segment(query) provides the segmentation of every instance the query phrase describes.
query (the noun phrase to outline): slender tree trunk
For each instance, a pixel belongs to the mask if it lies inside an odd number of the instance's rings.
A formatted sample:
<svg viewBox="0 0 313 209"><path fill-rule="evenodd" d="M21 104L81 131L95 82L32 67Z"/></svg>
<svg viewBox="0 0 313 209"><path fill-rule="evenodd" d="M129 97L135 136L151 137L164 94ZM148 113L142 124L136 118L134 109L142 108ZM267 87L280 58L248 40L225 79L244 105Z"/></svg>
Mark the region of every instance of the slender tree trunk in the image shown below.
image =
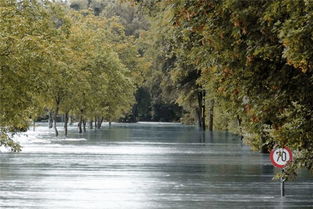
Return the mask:
<svg viewBox="0 0 313 209"><path fill-rule="evenodd" d="M211 99L209 103L208 118L208 129L209 131L213 131L214 111L214 103L215 103L214 99Z"/></svg>
<svg viewBox="0 0 313 209"><path fill-rule="evenodd" d="M93 129L93 121L91 119L89 122L89 129Z"/></svg>
<svg viewBox="0 0 313 209"><path fill-rule="evenodd" d="M86 131L86 120L83 120L83 130L85 134Z"/></svg>
<svg viewBox="0 0 313 209"><path fill-rule="evenodd" d="M204 94L205 94L204 90L200 90L202 91L198 91L198 113L199 127L203 130L205 130L205 109Z"/></svg>
<svg viewBox="0 0 313 209"><path fill-rule="evenodd" d="M79 130L79 134L80 133L84 132L82 130L83 116L83 109L81 109L80 112L80 117L78 125Z"/></svg>
<svg viewBox="0 0 313 209"><path fill-rule="evenodd" d="M48 120L49 124L49 129L53 128L53 116L52 111L49 111L49 116Z"/></svg>
<svg viewBox="0 0 313 209"><path fill-rule="evenodd" d="M198 125L200 129L202 126L201 112L202 111L198 108L196 108L196 112L198 120Z"/></svg>
<svg viewBox="0 0 313 209"><path fill-rule="evenodd" d="M69 123L68 121L69 125L73 125L73 116L69 116Z"/></svg>
<svg viewBox="0 0 313 209"><path fill-rule="evenodd" d="M96 131L97 127L97 117L95 117L94 124L94 128Z"/></svg>
<svg viewBox="0 0 313 209"><path fill-rule="evenodd" d="M266 138L262 136L261 139L261 143L260 141L261 144L260 149L260 153L268 153L267 146L265 145L266 139Z"/></svg>
<svg viewBox="0 0 313 209"><path fill-rule="evenodd" d="M109 127L111 127L112 123L113 122L109 121Z"/></svg>
<svg viewBox="0 0 313 209"><path fill-rule="evenodd" d="M69 116L69 112L66 112L64 116L64 127L65 135L67 138L68 132L68 126Z"/></svg>
<svg viewBox="0 0 313 209"><path fill-rule="evenodd" d="M205 111L206 113L205 106L205 102L206 104L205 99L205 94L206 94L205 90L202 90L202 112L201 110L202 116L201 114L202 120L202 130L206 131L205 130L206 128L206 124L205 120L206 116Z"/></svg>
<svg viewBox="0 0 313 209"><path fill-rule="evenodd" d="M99 117L96 117L95 122L95 128L98 129L99 129Z"/></svg>
<svg viewBox="0 0 313 209"><path fill-rule="evenodd" d="M55 132L55 135L58 136L59 134L57 128L57 123L56 122L59 109L59 102L55 102L58 104L56 104L56 108L54 114L53 120L53 124Z"/></svg>
<svg viewBox="0 0 313 209"><path fill-rule="evenodd" d="M36 127L35 118L33 121L33 131L35 132Z"/></svg>
<svg viewBox="0 0 313 209"><path fill-rule="evenodd" d="M100 129L104 120L104 117L101 117L100 124Z"/></svg>
<svg viewBox="0 0 313 209"><path fill-rule="evenodd" d="M243 140L243 136L241 124L242 121L240 117L239 116L238 114L237 116L237 120L239 132L241 139L240 137L241 141Z"/></svg>
<svg viewBox="0 0 313 209"><path fill-rule="evenodd" d="M79 119L78 125L79 133L80 133L84 132L82 130L82 116L80 116L80 121Z"/></svg>

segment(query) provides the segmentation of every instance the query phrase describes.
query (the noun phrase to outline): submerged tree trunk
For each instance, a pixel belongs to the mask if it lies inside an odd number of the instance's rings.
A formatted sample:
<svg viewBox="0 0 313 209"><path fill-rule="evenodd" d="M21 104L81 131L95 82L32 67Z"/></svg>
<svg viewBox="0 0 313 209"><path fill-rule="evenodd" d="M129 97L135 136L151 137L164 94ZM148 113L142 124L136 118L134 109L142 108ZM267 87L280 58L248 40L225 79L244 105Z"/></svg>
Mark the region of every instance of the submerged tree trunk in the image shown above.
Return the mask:
<svg viewBox="0 0 313 209"><path fill-rule="evenodd" d="M242 120L239 116L238 114L237 116L237 120L239 132L241 138L241 142L243 140L243 136L241 124Z"/></svg>
<svg viewBox="0 0 313 209"><path fill-rule="evenodd" d="M79 133L82 133L82 116L81 116L79 121L78 124Z"/></svg>
<svg viewBox="0 0 313 209"><path fill-rule="evenodd" d="M84 132L82 130L83 116L83 110L80 110L80 117L78 125L79 130L79 134L80 133Z"/></svg>
<svg viewBox="0 0 313 209"><path fill-rule="evenodd" d="M206 127L205 122L205 91L203 90L199 91L198 92L198 106L197 111L198 115L199 127L203 130L205 130Z"/></svg>
<svg viewBox="0 0 313 209"><path fill-rule="evenodd" d="M69 116L68 120L70 121L68 121L69 125L73 125L73 116Z"/></svg>
<svg viewBox="0 0 313 209"><path fill-rule="evenodd" d="M215 103L214 99L211 99L209 103L208 118L208 129L209 131L213 131L213 125L214 119L213 121L214 117L214 101Z"/></svg>
<svg viewBox="0 0 313 209"><path fill-rule="evenodd" d="M97 115L94 119L94 126L96 130L98 127L98 118Z"/></svg>
<svg viewBox="0 0 313 209"><path fill-rule="evenodd" d="M59 103L61 102L57 101L56 104L56 108L54 114L53 120L53 124L55 132L55 135L58 136L59 134L57 128L57 123L56 122L59 109Z"/></svg>
<svg viewBox="0 0 313 209"><path fill-rule="evenodd" d="M200 129L202 126L201 113L199 108L196 108L196 113L198 121L198 125Z"/></svg>
<svg viewBox="0 0 313 209"><path fill-rule="evenodd" d="M97 128L100 129L102 125L102 123L104 119L102 116L101 119L99 118L98 117Z"/></svg>
<svg viewBox="0 0 313 209"><path fill-rule="evenodd" d="M205 102L206 104L205 99L205 94L206 94L205 90L202 90L202 112L201 110L202 116L201 114L202 120L202 130L205 130L206 128L206 124L205 120L206 116L205 111L206 113L205 108Z"/></svg>
<svg viewBox="0 0 313 209"><path fill-rule="evenodd" d="M64 116L64 127L65 135L67 138L68 132L68 126L69 116L69 112L66 112Z"/></svg>
<svg viewBox="0 0 313 209"><path fill-rule="evenodd" d="M53 116L52 111L49 111L49 119L48 117L49 126L50 130L53 126Z"/></svg>
<svg viewBox="0 0 313 209"><path fill-rule="evenodd" d="M266 139L265 137L261 137L260 154L261 153L268 153L267 146L265 145Z"/></svg>
<svg viewBox="0 0 313 209"><path fill-rule="evenodd" d="M83 128L84 134L86 131L86 122L87 124L86 120L83 120Z"/></svg>
<svg viewBox="0 0 313 209"><path fill-rule="evenodd" d="M97 120L98 120L96 116L94 122L94 128L96 132L97 126Z"/></svg>
<svg viewBox="0 0 313 209"><path fill-rule="evenodd" d="M91 119L89 122L89 129L93 129L93 121Z"/></svg>
<svg viewBox="0 0 313 209"><path fill-rule="evenodd" d="M35 132L36 127L35 118L33 121L33 131Z"/></svg>

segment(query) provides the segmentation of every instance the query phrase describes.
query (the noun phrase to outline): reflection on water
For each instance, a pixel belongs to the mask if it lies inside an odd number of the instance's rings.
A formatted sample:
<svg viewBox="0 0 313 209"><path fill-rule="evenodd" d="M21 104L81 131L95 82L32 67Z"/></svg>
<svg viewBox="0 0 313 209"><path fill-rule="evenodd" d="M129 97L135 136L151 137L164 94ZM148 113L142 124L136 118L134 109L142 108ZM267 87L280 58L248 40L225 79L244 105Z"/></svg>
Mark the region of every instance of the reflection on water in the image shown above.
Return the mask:
<svg viewBox="0 0 313 209"><path fill-rule="evenodd" d="M251 152L248 147L242 145L240 139L233 135L222 132L205 133L193 127L176 124L155 124L142 123L138 124L114 124L111 128L105 127L100 130L91 130L83 135L76 134L76 127L71 127L69 138L54 138L52 130L48 130L43 123L38 127L36 132L27 133L28 137L21 135L17 138L25 146L22 153L1 153L0 164L0 208L16 208L20 209L29 208L76 208L133 209L178 208L182 209L203 208L281 208L289 207L300 208L313 208L313 178L303 171L297 181L286 183L286 198L280 198L279 183L271 180L274 173L279 171L271 166L268 155Z"/></svg>

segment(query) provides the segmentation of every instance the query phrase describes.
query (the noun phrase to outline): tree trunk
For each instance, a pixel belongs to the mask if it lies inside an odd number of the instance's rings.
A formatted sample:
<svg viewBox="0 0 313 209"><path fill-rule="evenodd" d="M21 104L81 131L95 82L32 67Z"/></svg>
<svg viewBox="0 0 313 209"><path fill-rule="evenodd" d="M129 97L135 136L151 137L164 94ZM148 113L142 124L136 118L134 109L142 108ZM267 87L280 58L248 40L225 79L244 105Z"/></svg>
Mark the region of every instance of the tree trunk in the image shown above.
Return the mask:
<svg viewBox="0 0 313 209"><path fill-rule="evenodd" d="M89 129L93 129L93 121L91 119L89 122Z"/></svg>
<svg viewBox="0 0 313 209"><path fill-rule="evenodd" d="M56 102L56 108L54 114L53 121L54 131L55 129L55 134L57 137L59 133L58 132L57 127L57 123L56 122L59 109L59 102Z"/></svg>
<svg viewBox="0 0 313 209"><path fill-rule="evenodd" d="M208 119L208 129L209 131L213 131L214 111L214 101L215 103L214 99L211 99L209 103Z"/></svg>
<svg viewBox="0 0 313 209"><path fill-rule="evenodd" d="M268 153L267 147L268 148L265 144L266 140L266 138L262 136L261 138L261 142L259 143L261 143L260 148L260 153Z"/></svg>
<svg viewBox="0 0 313 209"><path fill-rule="evenodd" d="M86 131L86 120L83 120L83 130L85 134Z"/></svg>
<svg viewBox="0 0 313 209"><path fill-rule="evenodd" d="M49 124L49 128L50 130L53 126L53 116L52 111L49 111L49 116L48 120Z"/></svg>
<svg viewBox="0 0 313 209"><path fill-rule="evenodd" d="M196 108L196 112L198 120L198 125L200 129L202 126L201 112L202 111L198 108Z"/></svg>
<svg viewBox="0 0 313 209"><path fill-rule="evenodd" d="M111 127L112 123L113 122L109 121L109 127Z"/></svg>
<svg viewBox="0 0 313 209"><path fill-rule="evenodd" d="M80 133L84 132L82 130L83 116L83 109L81 109L80 112L80 117L78 125L79 130L79 134Z"/></svg>
<svg viewBox="0 0 313 209"><path fill-rule="evenodd" d="M102 116L100 120L98 117L98 121L97 128L100 129L102 125L102 123L104 119Z"/></svg>
<svg viewBox="0 0 313 209"><path fill-rule="evenodd" d="M69 116L69 123L68 121L69 125L73 125L73 116Z"/></svg>
<svg viewBox="0 0 313 209"><path fill-rule="evenodd" d="M239 116L238 114L237 116L237 120L239 132L241 139L240 137L241 141L243 140L243 136L241 124L242 121L240 117Z"/></svg>
<svg viewBox="0 0 313 209"><path fill-rule="evenodd" d="M205 90L202 90L202 112L201 110L202 116L201 114L202 120L202 130L204 130L205 132L206 126L205 117L206 119L205 110L205 102L206 104L205 99Z"/></svg>
<svg viewBox="0 0 313 209"><path fill-rule="evenodd" d="M78 125L79 133L80 133L84 132L82 130L82 116L80 116L80 121L79 119Z"/></svg>
<svg viewBox="0 0 313 209"><path fill-rule="evenodd" d="M94 128L96 132L97 126L97 120L98 120L96 116L94 122Z"/></svg>
<svg viewBox="0 0 313 209"><path fill-rule="evenodd" d="M65 135L67 138L68 132L68 126L69 116L69 112L66 112L64 116L64 127Z"/></svg>
<svg viewBox="0 0 313 209"><path fill-rule="evenodd" d="M198 113L199 127L203 130L205 130L206 126L205 125L205 96L204 98L205 94L205 91L203 90L199 91L198 92Z"/></svg>
<svg viewBox="0 0 313 209"><path fill-rule="evenodd" d="M33 120L33 130L35 133L36 125L35 120Z"/></svg>
<svg viewBox="0 0 313 209"><path fill-rule="evenodd" d="M94 124L95 129L98 129L98 117L96 115L95 119Z"/></svg>

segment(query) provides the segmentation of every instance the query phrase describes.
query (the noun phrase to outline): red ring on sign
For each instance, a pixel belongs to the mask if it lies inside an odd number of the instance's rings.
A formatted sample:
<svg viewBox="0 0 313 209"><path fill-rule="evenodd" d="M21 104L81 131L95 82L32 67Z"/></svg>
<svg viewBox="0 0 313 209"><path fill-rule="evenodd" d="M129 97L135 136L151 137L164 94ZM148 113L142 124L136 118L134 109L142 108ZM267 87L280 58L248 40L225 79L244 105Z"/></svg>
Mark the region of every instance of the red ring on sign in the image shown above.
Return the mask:
<svg viewBox="0 0 313 209"><path fill-rule="evenodd" d="M274 157L274 153L276 150L277 149L272 149L272 151L270 153L270 157L272 164L276 167L280 168L284 168L287 164L288 162L292 161L292 151L287 147L282 148L285 149L288 151L290 157L286 164L285 165L281 165L276 163L273 157Z"/></svg>

